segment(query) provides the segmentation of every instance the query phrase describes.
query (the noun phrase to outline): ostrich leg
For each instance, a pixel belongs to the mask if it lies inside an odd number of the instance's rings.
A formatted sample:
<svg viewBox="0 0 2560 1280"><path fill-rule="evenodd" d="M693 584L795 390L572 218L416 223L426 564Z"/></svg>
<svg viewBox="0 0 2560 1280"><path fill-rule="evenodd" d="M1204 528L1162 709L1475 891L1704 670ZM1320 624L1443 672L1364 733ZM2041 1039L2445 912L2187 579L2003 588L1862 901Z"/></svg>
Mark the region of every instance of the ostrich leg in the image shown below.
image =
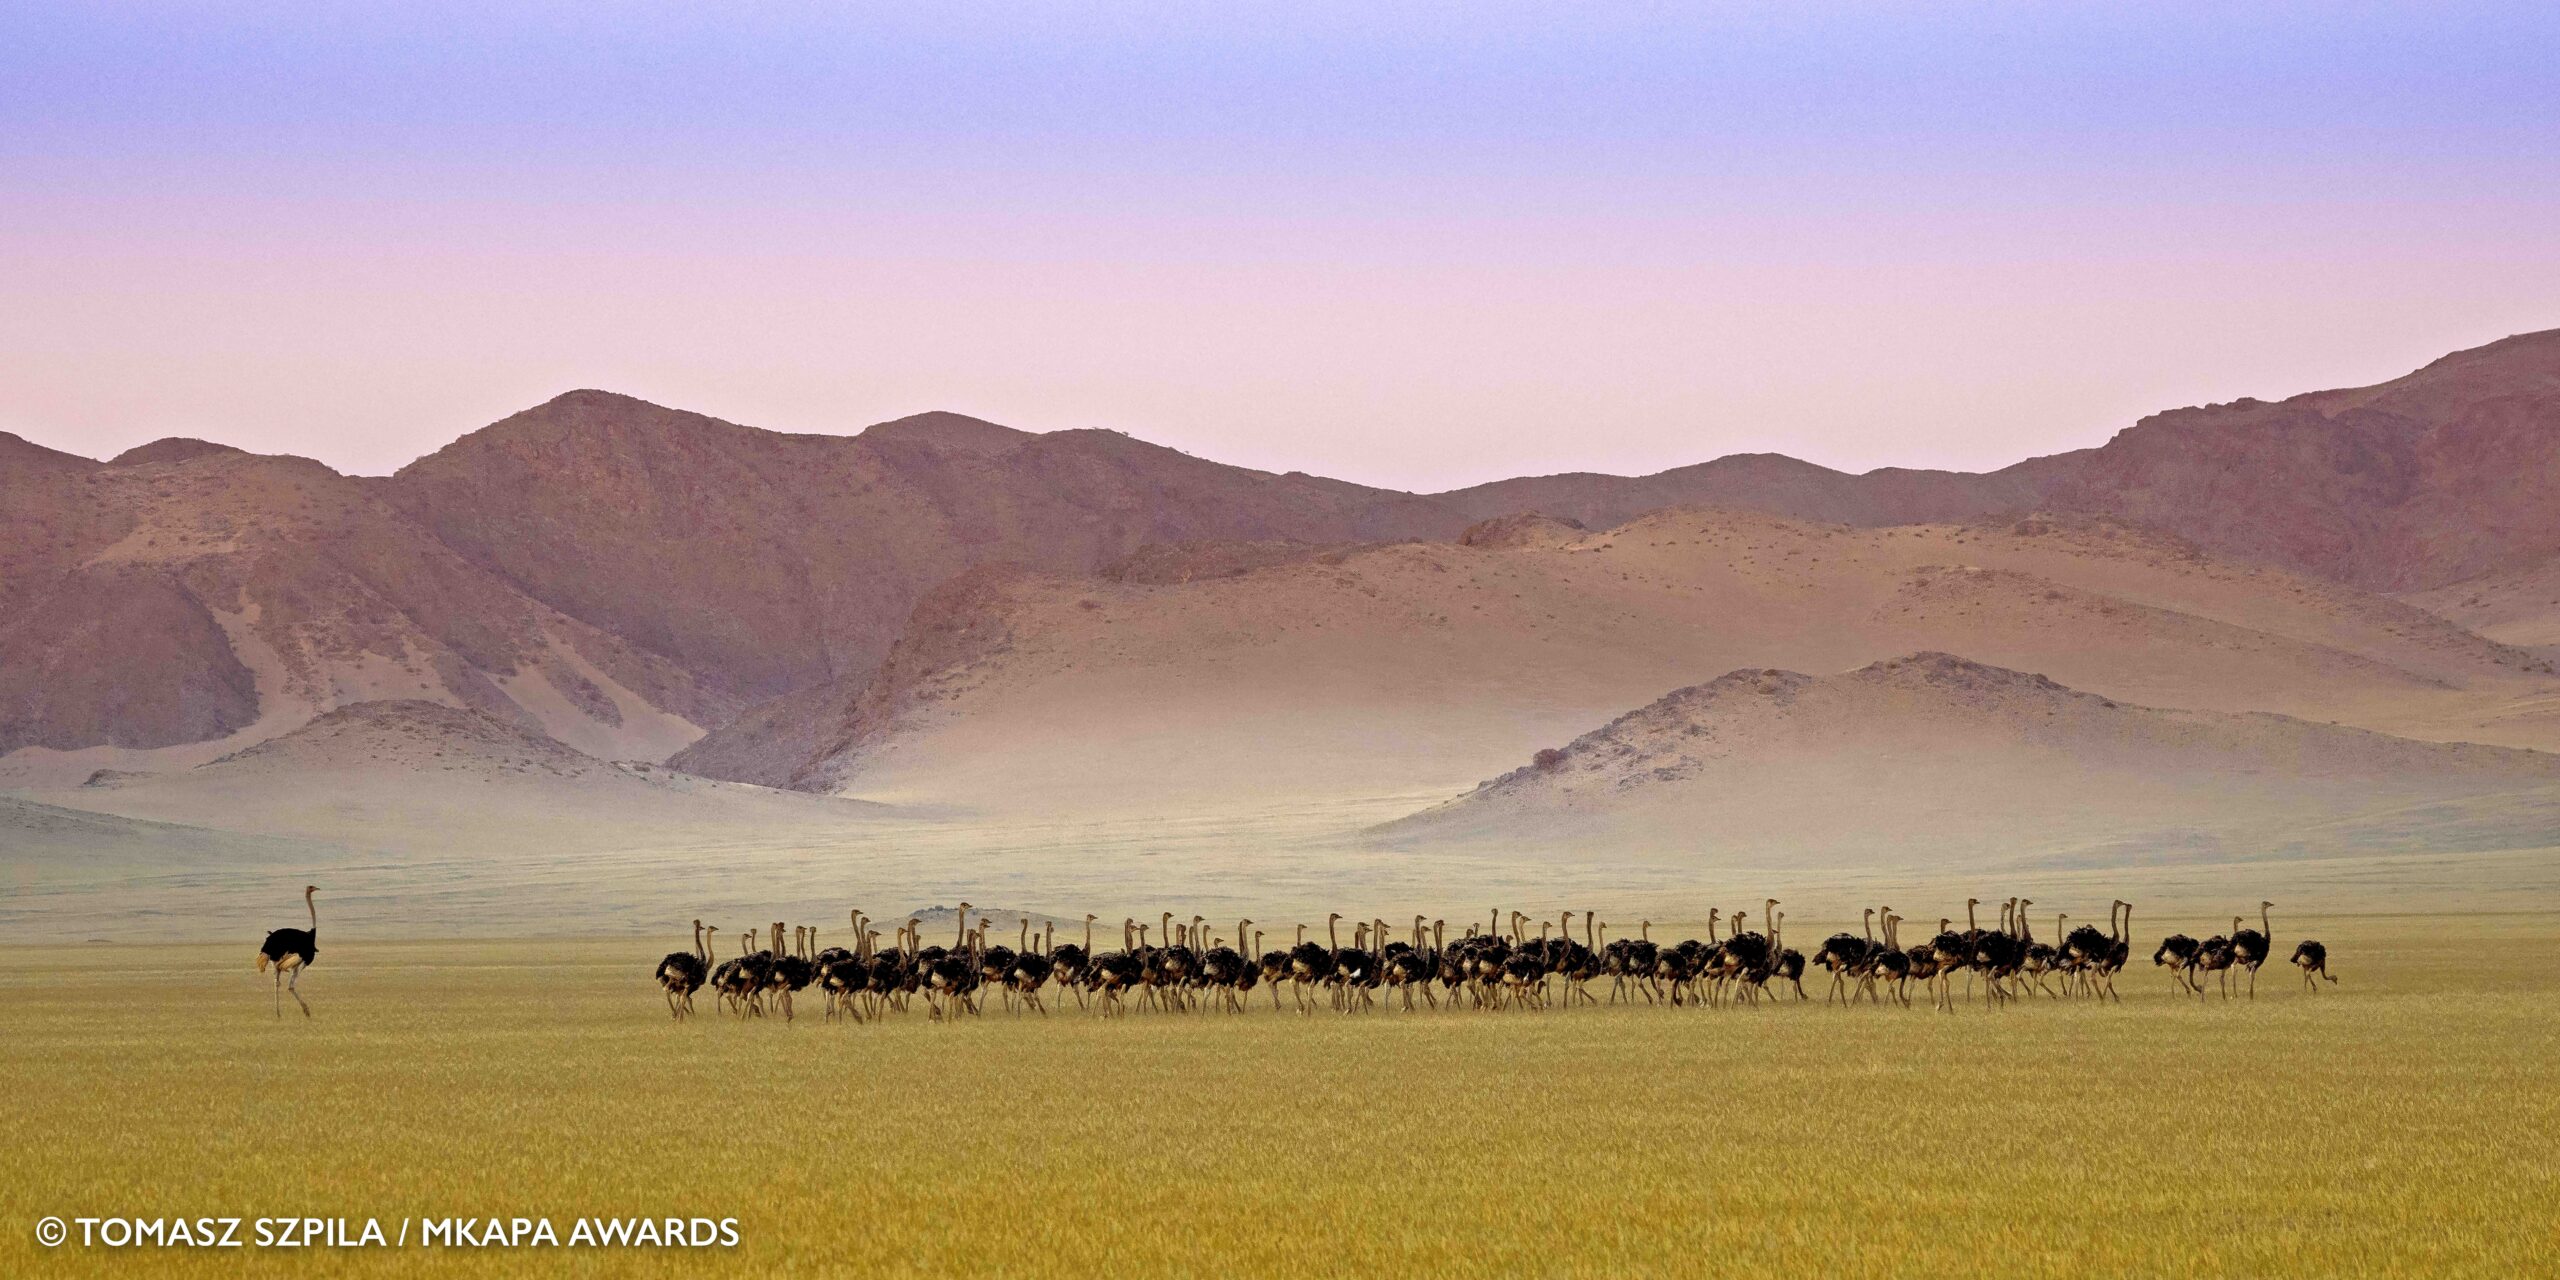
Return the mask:
<svg viewBox="0 0 2560 1280"><path fill-rule="evenodd" d="M307 1019L311 1014L308 1004L298 995L298 980L301 968L297 965L292 976L286 984L286 991L294 997Z"/></svg>

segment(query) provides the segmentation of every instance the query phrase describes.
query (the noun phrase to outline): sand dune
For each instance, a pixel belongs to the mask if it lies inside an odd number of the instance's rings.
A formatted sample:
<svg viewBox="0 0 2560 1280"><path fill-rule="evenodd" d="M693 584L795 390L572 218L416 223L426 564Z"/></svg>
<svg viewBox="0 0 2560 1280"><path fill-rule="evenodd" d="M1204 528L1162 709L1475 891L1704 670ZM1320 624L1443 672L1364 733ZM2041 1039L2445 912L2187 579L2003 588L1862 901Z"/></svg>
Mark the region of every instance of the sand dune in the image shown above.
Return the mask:
<svg viewBox="0 0 2560 1280"><path fill-rule="evenodd" d="M2430 743L2271 715L2150 709L2063 687L2045 677L1924 652L1821 678L1777 669L1742 670L1668 694L1441 805L1375 830L1393 845L1493 844L1562 858L1686 857L1708 865L1889 865L2001 860L2060 865L2357 854L2421 824L2430 849L2509 848L2541 842L2560 810L2560 755L2469 744Z"/></svg>

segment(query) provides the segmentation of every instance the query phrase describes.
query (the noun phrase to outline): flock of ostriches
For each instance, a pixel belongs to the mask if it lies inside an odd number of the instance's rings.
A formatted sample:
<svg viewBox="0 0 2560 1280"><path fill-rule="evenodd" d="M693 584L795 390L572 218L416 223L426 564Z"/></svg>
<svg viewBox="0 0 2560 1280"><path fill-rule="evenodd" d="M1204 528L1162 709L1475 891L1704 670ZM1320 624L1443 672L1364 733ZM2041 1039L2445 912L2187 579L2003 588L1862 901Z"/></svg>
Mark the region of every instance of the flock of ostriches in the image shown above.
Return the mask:
<svg viewBox="0 0 2560 1280"><path fill-rule="evenodd" d="M1154 926L1126 919L1118 950L1097 950L1089 914L1082 942L1057 942L1053 923L1035 937L1025 917L1012 946L989 940L989 922L961 903L951 945L925 945L914 917L899 924L888 947L860 910L851 913L852 947L817 948L814 928L742 930L738 955L714 961L716 929L694 921L694 947L665 956L654 972L672 1016L683 1019L707 986L724 1010L741 1016L794 1015L794 997L816 987L828 1018L865 1021L908 1010L920 994L933 1020L980 1013L990 991L1010 1010L1046 1013L1052 989L1107 1017L1139 1010L1245 1012L1253 989L1267 986L1273 1008L1350 1013L1378 1008L1382 997L1403 1008L1529 1009L1601 1003L1592 985L1606 981L1609 1001L1689 1005L1752 1004L1790 992L1803 1001L1807 957L1783 941L1784 912L1768 899L1761 914L1767 932L1748 930L1747 912L1709 911L1707 939L1657 943L1645 921L1633 937L1607 938L1607 923L1568 911L1552 922L1500 911L1451 940L1445 922L1416 917L1403 938L1391 941L1384 919L1355 923L1344 946L1339 912L1328 918L1324 943L1311 940L1303 923L1289 948L1265 950L1253 920L1238 920L1231 939L1196 916L1186 923L1164 912ZM1968 995L1996 1007L2029 995L2117 999L2114 980L2130 955L2131 903L2116 901L2106 930L2056 917L2054 942L2036 939L2026 913L2032 899L2005 901L1999 928L1977 927L1978 900L1967 900L1965 931L1944 917L1930 939L1905 948L1891 907L1867 909L1863 933L1826 937L1809 962L1830 974L1828 1001L1913 1004L1909 986L1918 981L1936 1009L1954 1011L1956 975L1965 974ZM2237 973L2253 998L2255 974L2271 953L2270 903L2261 903L2261 926L2203 940L2173 934L2152 955L2182 991L2202 998L2208 972L2228 1000ZM2329 976L2324 945L2305 939L2291 956L2311 990Z"/></svg>

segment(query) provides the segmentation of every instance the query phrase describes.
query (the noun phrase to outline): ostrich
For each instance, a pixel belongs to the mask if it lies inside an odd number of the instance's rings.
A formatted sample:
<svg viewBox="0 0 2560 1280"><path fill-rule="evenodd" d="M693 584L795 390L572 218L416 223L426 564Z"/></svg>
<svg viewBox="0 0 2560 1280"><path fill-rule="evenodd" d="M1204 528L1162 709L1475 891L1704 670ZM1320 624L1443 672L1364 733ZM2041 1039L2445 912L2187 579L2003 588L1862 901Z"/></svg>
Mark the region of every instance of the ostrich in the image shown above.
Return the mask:
<svg viewBox="0 0 2560 1280"><path fill-rule="evenodd" d="M751 951L758 931L751 928L740 935L740 955L722 963L713 973L712 982L722 995L724 1005L741 1016L760 1016L762 1012L760 998L770 966L770 954Z"/></svg>
<svg viewBox="0 0 2560 1280"><path fill-rule="evenodd" d="M2047 973L2058 972L2064 958L2055 945L2035 941L2028 936L2022 958L2023 970L2029 975L2038 990L2051 998L2059 998L2045 981ZM2067 936L2067 913L2058 913L2055 934L2057 940ZM2022 907L2030 904L2032 900L2023 900Z"/></svg>
<svg viewBox="0 0 2560 1280"><path fill-rule="evenodd" d="M1953 1013L1952 975L1955 970L1970 965L1973 954L1973 937L1979 934L1978 928L1969 929L1965 935L1951 931L1949 918L1941 917L1939 931L1926 946L1932 960L1933 1006ZM1978 899L1968 899L1967 907L1969 920Z"/></svg>
<svg viewBox="0 0 2560 1280"><path fill-rule="evenodd" d="M783 945L784 922L773 922L773 957L767 978L767 987L778 993L781 1006L787 1021L794 1019L793 994L807 987L816 976L816 967L806 953L806 932L795 927L793 948L787 951Z"/></svg>
<svg viewBox="0 0 2560 1280"><path fill-rule="evenodd" d="M2096 974L2107 997L2121 1004L2121 998L2114 988L2114 976L2129 960L2132 934L2131 923L2133 903L2116 899L2112 904L2110 925L2111 935L2109 947L2096 966Z"/></svg>
<svg viewBox="0 0 2560 1280"><path fill-rule="evenodd" d="M2254 975L2270 955L2272 927L2267 913L2272 906L2272 902L2261 900L2262 930L2248 930L2241 927L2244 917L2235 917L2231 941L2237 965L2246 969L2248 974L2248 997L2254 999Z"/></svg>
<svg viewBox="0 0 2560 1280"><path fill-rule="evenodd" d="M1290 951L1290 971L1298 1010L1303 1015L1311 1014L1313 1009L1308 988L1327 982L1335 972L1335 948L1317 945L1305 937L1307 927L1303 923L1298 926L1298 939ZM1339 913L1332 913L1328 920L1328 932L1337 944Z"/></svg>
<svg viewBox="0 0 2560 1280"><path fill-rule="evenodd" d="M1435 967L1422 952L1424 916L1416 915L1413 922L1410 942L1390 947L1383 961L1383 981L1400 992L1403 1010L1409 1013L1414 1011L1413 995L1416 988L1422 988L1427 998L1430 994L1428 984Z"/></svg>
<svg viewBox="0 0 2560 1280"><path fill-rule="evenodd" d="M1275 1013L1281 1011L1280 986L1291 978L1291 952L1275 949L1260 953L1258 960L1259 981L1269 988ZM1255 932L1257 951L1259 947L1260 930Z"/></svg>
<svg viewBox="0 0 2560 1280"><path fill-rule="evenodd" d="M1048 956L1056 982L1072 991L1080 1009L1088 1008L1084 979L1092 954L1092 929L1097 918L1092 912L1084 915L1085 939L1083 944L1070 943L1052 948Z"/></svg>
<svg viewBox="0 0 2560 1280"><path fill-rule="evenodd" d="M1921 958L1917 949L1907 951L1899 946L1898 926L1901 919L1888 905L1877 908L1878 928L1882 936L1872 956L1870 976L1889 987L1891 995L1907 1009L1910 1005L1907 988L1909 980L1914 976Z"/></svg>
<svg viewBox="0 0 2560 1280"><path fill-rule="evenodd" d="M978 933L977 961L979 970L977 982L980 987L993 986L997 989L1008 1011L1015 1011L1014 996L1018 993L1010 977L1021 952L999 944L990 946L985 943L986 931L993 925L990 919L981 917ZM1020 917L1023 948L1028 948L1028 915Z"/></svg>
<svg viewBox="0 0 2560 1280"><path fill-rule="evenodd" d="M2174 934L2163 939L2153 957L2155 965L2169 969L2174 982L2181 990L2201 995L2200 985L2193 976L2200 957L2201 944L2190 935Z"/></svg>
<svg viewBox="0 0 2560 1280"><path fill-rule="evenodd" d="M709 954L705 943L702 922L696 918L693 923L693 950L667 954L655 970L655 978L664 991L673 1018L681 1019L691 1013L693 993L703 985L709 970Z"/></svg>
<svg viewBox="0 0 2560 1280"><path fill-rule="evenodd" d="M2333 984L2338 980L2327 971L2326 948L2320 941L2307 939L2299 942L2289 962L2301 969L2305 985L2316 994L2319 988L2314 975Z"/></svg>
<svg viewBox="0 0 2560 1280"><path fill-rule="evenodd" d="M2229 970L2236 960L2235 951L2228 938L2218 935L2204 941L2198 949L2198 965L2204 971L2216 973L2223 998L2229 999L2228 981ZM2202 995L2199 983L2198 996Z"/></svg>
<svg viewBox="0 0 2560 1280"><path fill-rule="evenodd" d="M1972 964L1984 974L1987 1000L1994 1008L2014 998L2004 982L2023 965L2027 939L2021 919L2022 899L2012 898L2003 902L2001 924L1997 931L1976 932Z"/></svg>
<svg viewBox="0 0 2560 1280"><path fill-rule="evenodd" d="M963 901L956 912L957 925L954 946L926 964L923 977L928 985L928 999L931 1021L943 1021L947 1006L953 1019L964 1008L975 1012L968 995L981 975L969 940L968 917L971 905Z"/></svg>
<svg viewBox="0 0 2560 1280"><path fill-rule="evenodd" d="M829 948L819 953L816 961L817 975L816 981L826 998L825 1017L832 1022L841 1012L858 1024L864 1020L858 999L872 986L869 965L870 939L876 935L860 929L857 912L857 945L850 953L841 948Z"/></svg>
<svg viewBox="0 0 2560 1280"><path fill-rule="evenodd" d="M1802 953L1796 949L1779 946L1772 964L1772 975L1787 982L1801 1001L1809 999L1800 984L1806 962ZM1776 945L1785 912L1777 912L1771 919L1773 945Z"/></svg>
<svg viewBox="0 0 2560 1280"><path fill-rule="evenodd" d="M1122 998L1127 990L1138 985L1143 980L1145 965L1135 950L1136 922L1124 917L1123 946L1120 951L1095 955L1089 961L1090 979L1101 996L1101 1011L1104 1016L1117 1016L1127 1011Z"/></svg>
<svg viewBox="0 0 2560 1280"><path fill-rule="evenodd" d="M316 886L307 885L305 890L306 908L310 916L310 927L306 929L284 928L271 931L262 943L256 962L256 972L266 972L272 965L278 988L275 1013L280 1019L283 994L291 993L307 1018L310 1014L309 1006L297 992L299 974L314 961L316 954Z"/></svg>
<svg viewBox="0 0 2560 1280"><path fill-rule="evenodd" d="M840 961L855 958L863 932L863 924L860 910L854 909L848 913L857 946L855 950L834 946L816 950L812 961L822 973L830 965ZM809 936L813 949L815 944L816 926L809 926Z"/></svg>
<svg viewBox="0 0 2560 1280"><path fill-rule="evenodd" d="M2102 931L2092 925L2083 924L2062 935L2060 945L2061 957L2066 966L2084 982L2089 993L2096 995L2098 971L2110 955L2117 941L2114 933L2117 914L2123 905L2119 900L2111 909L2109 931ZM2188 949L2174 954L2191 958L2193 939L2187 939Z"/></svg>
<svg viewBox="0 0 2560 1280"><path fill-rule="evenodd" d="M1010 990L1042 1016L1047 1017L1045 1006L1039 994L1042 987L1049 979L1055 967L1051 957L1055 949L1044 945L1038 952L1032 949L1027 916L1022 919L1021 946L1004 978Z"/></svg>
<svg viewBox="0 0 2560 1280"><path fill-rule="evenodd" d="M1864 910L1864 936L1848 934L1844 931L1828 937L1813 958L1813 963L1829 971L1833 977L1825 1003L1844 1002L1855 997L1853 992L1844 998L1847 978L1867 965L1873 950L1874 907Z"/></svg>
<svg viewBox="0 0 2560 1280"><path fill-rule="evenodd" d="M708 984L720 998L724 1009L729 1004L729 986L740 962L736 958L719 961L713 968L708 979ZM714 926L706 926L702 935L707 953L716 951L716 934L719 930Z"/></svg>

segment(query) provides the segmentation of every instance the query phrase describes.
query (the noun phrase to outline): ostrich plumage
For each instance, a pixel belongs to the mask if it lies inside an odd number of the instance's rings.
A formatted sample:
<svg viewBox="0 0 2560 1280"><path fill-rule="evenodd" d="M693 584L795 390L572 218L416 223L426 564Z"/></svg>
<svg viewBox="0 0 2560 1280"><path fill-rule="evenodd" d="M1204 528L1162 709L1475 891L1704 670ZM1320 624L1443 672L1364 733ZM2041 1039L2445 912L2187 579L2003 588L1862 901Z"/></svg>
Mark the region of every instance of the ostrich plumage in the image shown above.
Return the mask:
<svg viewBox="0 0 2560 1280"><path fill-rule="evenodd" d="M694 948L688 951L668 953L658 964L653 976L666 994L672 1017L680 1019L692 1012L692 995L706 982L709 970L708 954L704 947L702 922L698 918L693 922Z"/></svg>
<svg viewBox="0 0 2560 1280"><path fill-rule="evenodd" d="M2290 962L2302 970L2305 983L2314 993L2319 989L2313 975L2332 983L2338 980L2327 971L2327 954L2325 946L2317 940L2306 939L2299 942L2292 955Z"/></svg>
<svg viewBox="0 0 2560 1280"><path fill-rule="evenodd" d="M298 995L298 980L302 971L316 960L316 885L305 888L306 908L309 913L309 928L283 928L270 931L262 943L256 961L256 971L263 973L273 969L277 982L276 1015L280 1017L282 997L290 993L308 1018L311 1013L308 1003Z"/></svg>
<svg viewBox="0 0 2560 1280"><path fill-rule="evenodd" d="M2273 903L2261 901L2262 930L2241 929L2242 917L2235 917L2231 940L2235 965L2246 969L2249 975L2248 988L2250 998L2254 998L2254 980L2256 972L2268 958L2271 951L2271 923L2267 914Z"/></svg>

